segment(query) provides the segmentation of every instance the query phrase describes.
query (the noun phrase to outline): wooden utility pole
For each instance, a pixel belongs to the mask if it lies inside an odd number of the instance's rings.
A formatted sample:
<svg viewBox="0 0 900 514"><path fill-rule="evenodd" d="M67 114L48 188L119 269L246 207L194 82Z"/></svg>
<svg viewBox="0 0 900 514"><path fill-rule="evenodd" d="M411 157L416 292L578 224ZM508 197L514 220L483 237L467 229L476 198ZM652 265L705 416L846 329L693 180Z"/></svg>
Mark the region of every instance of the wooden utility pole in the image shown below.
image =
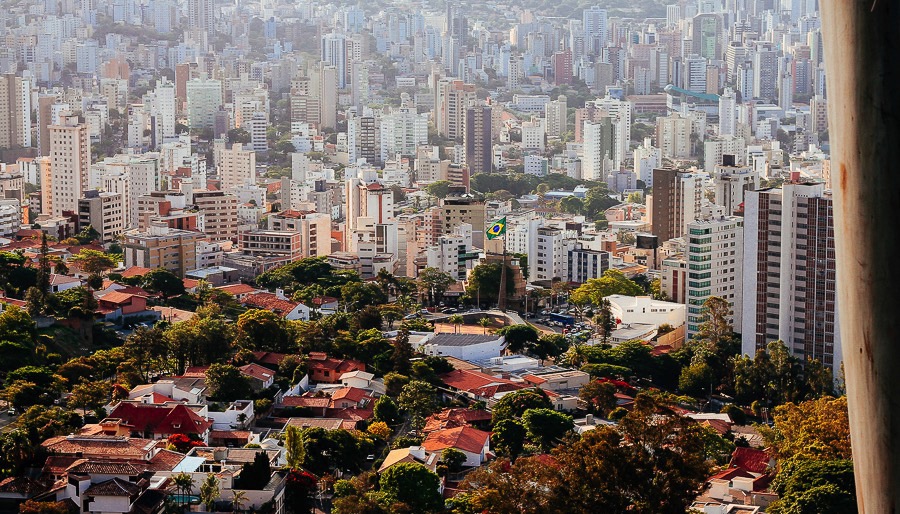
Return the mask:
<svg viewBox="0 0 900 514"><path fill-rule="evenodd" d="M900 199L900 39L900 0L825 0L821 4L827 73L827 90L837 266L839 320L846 377L853 457L860 514L900 513L900 374L900 311L897 306L900 281L900 225L897 221Z"/></svg>

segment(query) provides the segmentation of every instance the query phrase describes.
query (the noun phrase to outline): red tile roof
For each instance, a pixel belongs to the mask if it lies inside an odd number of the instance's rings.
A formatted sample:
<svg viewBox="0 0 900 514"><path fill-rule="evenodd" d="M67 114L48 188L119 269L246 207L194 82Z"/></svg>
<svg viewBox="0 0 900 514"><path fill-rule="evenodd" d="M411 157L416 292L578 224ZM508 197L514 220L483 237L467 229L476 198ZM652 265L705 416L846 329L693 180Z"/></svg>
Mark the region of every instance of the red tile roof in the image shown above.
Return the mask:
<svg viewBox="0 0 900 514"><path fill-rule="evenodd" d="M448 386L458 390L471 392L491 386L503 384L511 384L521 388L522 386L509 380L492 376L487 374L472 370L455 370L444 374L440 377L444 383Z"/></svg>
<svg viewBox="0 0 900 514"><path fill-rule="evenodd" d="M150 432L161 435L181 433L186 434L201 434L207 431L213 423L206 420L184 405L166 406L139 404L128 402L120 402L109 415L110 418L121 419L123 423L138 432Z"/></svg>
<svg viewBox="0 0 900 514"><path fill-rule="evenodd" d="M426 437L422 444L426 451L433 452L438 452L448 448L454 448L476 454L480 454L485 445L489 439L490 433L479 430L469 427L457 427L433 432Z"/></svg>
<svg viewBox="0 0 900 514"><path fill-rule="evenodd" d="M162 441L112 436L80 436L58 436L46 440L41 444L50 454L65 455L82 455L86 457L113 457L125 459L135 459L142 460L159 445L163 443Z"/></svg>
<svg viewBox="0 0 900 514"><path fill-rule="evenodd" d="M124 293L120 291L113 291L102 296L99 301L117 305L127 304L131 302L136 295L128 293Z"/></svg>
<svg viewBox="0 0 900 514"><path fill-rule="evenodd" d="M446 409L427 418L423 432L428 433L433 431L459 427L469 425L470 423L487 422L492 419L491 413L480 409L474 409L455 408L451 409Z"/></svg>
<svg viewBox="0 0 900 514"><path fill-rule="evenodd" d="M770 458L766 451L753 448L737 447L732 454L730 465L732 467L740 468L753 473L763 474L767 471L770 460Z"/></svg>
<svg viewBox="0 0 900 514"><path fill-rule="evenodd" d="M242 302L244 305L260 309L269 310L278 314L285 315L294 310L300 303L278 298L275 294L262 292L264 293L256 293L247 295Z"/></svg>
<svg viewBox="0 0 900 514"><path fill-rule="evenodd" d="M218 289L233 295L240 295L244 294L253 293L257 289L247 284L230 284L232 285L221 286L216 289Z"/></svg>
<svg viewBox="0 0 900 514"><path fill-rule="evenodd" d="M327 408L331 402L331 398L325 397L297 396L283 396L281 404L285 407L299 407L322 408Z"/></svg>
<svg viewBox="0 0 900 514"><path fill-rule="evenodd" d="M287 354L272 352L257 351L253 353L254 361L258 363L271 366L277 368L285 357L287 357Z"/></svg>
<svg viewBox="0 0 900 514"><path fill-rule="evenodd" d="M120 274L123 278L127 278L139 276L143 276L152 270L152 269L138 266L133 266L126 269L122 272Z"/></svg>
<svg viewBox="0 0 900 514"><path fill-rule="evenodd" d="M276 372L260 365L252 363L240 367L239 370L245 375L249 376L262 382L267 382L274 377Z"/></svg>

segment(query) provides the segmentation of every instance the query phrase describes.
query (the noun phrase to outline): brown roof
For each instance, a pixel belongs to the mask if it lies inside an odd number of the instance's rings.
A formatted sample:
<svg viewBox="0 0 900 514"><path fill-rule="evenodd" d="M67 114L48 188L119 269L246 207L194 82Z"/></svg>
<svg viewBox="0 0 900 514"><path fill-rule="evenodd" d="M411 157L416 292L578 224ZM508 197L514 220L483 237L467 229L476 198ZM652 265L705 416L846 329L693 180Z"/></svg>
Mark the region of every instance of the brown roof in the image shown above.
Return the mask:
<svg viewBox="0 0 900 514"><path fill-rule="evenodd" d="M243 301L244 304L250 307L272 311L278 314L285 315L294 310L300 303L278 298L275 294L269 293L254 293L246 296Z"/></svg>
<svg viewBox="0 0 900 514"><path fill-rule="evenodd" d="M423 432L427 433L440 430L465 426L471 423L484 422L490 421L492 417L491 413L487 411L478 409L452 408L454 409L446 409L427 418Z"/></svg>
<svg viewBox="0 0 900 514"><path fill-rule="evenodd" d="M256 288L247 284L232 284L218 287L217 289L228 293L233 295L246 294L256 291Z"/></svg>
<svg viewBox="0 0 900 514"><path fill-rule="evenodd" d="M152 269L138 266L133 266L126 269L122 272L120 274L123 278L127 278L139 276L143 276L152 270Z"/></svg>
<svg viewBox="0 0 900 514"><path fill-rule="evenodd" d="M281 404L284 407L310 407L327 408L332 400L327 397L293 396L283 396Z"/></svg>
<svg viewBox="0 0 900 514"><path fill-rule="evenodd" d="M135 496L141 493L141 489L139 486L130 482L118 478L114 478L109 480L92 485L83 493L90 496Z"/></svg>
<svg viewBox="0 0 900 514"><path fill-rule="evenodd" d="M104 436L100 435L80 436L59 436L50 438L43 442L42 446L47 449L49 453L60 455L81 455L85 457L100 456L108 456L127 459L145 460L146 455L154 450L163 441L115 436Z"/></svg>
<svg viewBox="0 0 900 514"><path fill-rule="evenodd" d="M82 474L99 474L114 475L137 476L143 471L144 467L139 468L131 463L82 459L73 463L70 467L65 470L69 473Z"/></svg>
<svg viewBox="0 0 900 514"><path fill-rule="evenodd" d="M341 428L344 420L339 418L319 418L299 417L289 418L286 424L287 425L303 428L322 428L326 430L335 430Z"/></svg>
<svg viewBox="0 0 900 514"><path fill-rule="evenodd" d="M100 297L99 301L115 304L122 304L129 303L136 295L128 293L124 293L120 291L114 291L104 295Z"/></svg>
<svg viewBox="0 0 900 514"><path fill-rule="evenodd" d="M32 479L24 477L10 477L0 481L0 493L10 493L30 497L43 491L44 487L38 482Z"/></svg>
<svg viewBox="0 0 900 514"><path fill-rule="evenodd" d="M762 474L766 472L769 464L770 458L766 451L758 449L741 447L738 447L733 451L730 466L740 468L748 471L754 473Z"/></svg>
<svg viewBox="0 0 900 514"><path fill-rule="evenodd" d="M260 365L251 363L240 367L239 369L243 374L263 382L266 382L274 377L276 372Z"/></svg>
<svg viewBox="0 0 900 514"><path fill-rule="evenodd" d="M453 448L473 453L478 453L480 454L485 444L489 439L490 433L479 430L469 427L457 427L457 428L435 431L428 435L421 445L429 452L436 452L441 451L447 448Z"/></svg>

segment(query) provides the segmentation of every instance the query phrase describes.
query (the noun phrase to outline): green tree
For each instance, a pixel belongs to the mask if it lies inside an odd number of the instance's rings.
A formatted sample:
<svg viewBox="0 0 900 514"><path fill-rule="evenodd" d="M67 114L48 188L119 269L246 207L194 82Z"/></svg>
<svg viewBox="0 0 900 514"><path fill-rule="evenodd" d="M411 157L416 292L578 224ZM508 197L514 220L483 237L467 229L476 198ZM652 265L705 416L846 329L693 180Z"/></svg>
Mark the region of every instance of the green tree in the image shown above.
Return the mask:
<svg viewBox="0 0 900 514"><path fill-rule="evenodd" d="M238 340L244 347L282 353L291 353L296 350L295 334L289 322L283 316L271 311L260 309L250 309L239 316L236 323Z"/></svg>
<svg viewBox="0 0 900 514"><path fill-rule="evenodd" d="M373 414L375 420L384 422L392 426L398 424L402 419L398 406L390 396L386 395L382 396L375 402Z"/></svg>
<svg viewBox="0 0 900 514"><path fill-rule="evenodd" d="M540 445L543 450L547 451L557 443L568 433L573 429L574 425L571 416L549 409L542 408L538 409L530 409L524 412L522 419L524 425L529 439L534 442Z"/></svg>
<svg viewBox="0 0 900 514"><path fill-rule="evenodd" d="M161 294L164 299L184 294L185 290L183 280L169 270L163 268L159 268L148 272L143 276L142 283L142 287L150 292Z"/></svg>
<svg viewBox="0 0 900 514"><path fill-rule="evenodd" d="M619 271L610 269L605 272L602 277L594 279L590 279L577 288L570 294L570 300L581 303L589 303L595 305L600 305L601 300L606 297L614 294L618 294L628 296L639 296L644 293L642 288Z"/></svg>
<svg viewBox="0 0 900 514"><path fill-rule="evenodd" d="M392 344L393 350L391 356L391 360L393 364L393 372L401 374L408 374L411 368L411 360L414 356L414 352L409 342L409 329L402 326Z"/></svg>
<svg viewBox="0 0 900 514"><path fill-rule="evenodd" d="M521 454L527 433L526 429L520 421L511 418L502 420L494 425L491 437L491 443L495 450L509 457L513 460Z"/></svg>
<svg viewBox="0 0 900 514"><path fill-rule="evenodd" d="M700 492L710 469L704 453L704 439L699 425L658 405L653 399L639 393L633 411L628 413L617 426L602 426L560 444L553 452L555 465L549 466L544 461L531 458L519 459L512 465L502 459L467 475L462 487L470 492L477 509L495 513L592 512L602 505L604 512L627 512L637 514L682 514Z"/></svg>
<svg viewBox="0 0 900 514"><path fill-rule="evenodd" d="M80 245L87 245L99 240L100 236L99 232L91 225L88 225L81 230L75 237Z"/></svg>
<svg viewBox="0 0 900 514"><path fill-rule="evenodd" d="M436 268L431 267L427 267L419 273L418 280L419 292L427 298L430 305L442 299L444 293L450 285L456 282L451 275Z"/></svg>
<svg viewBox="0 0 900 514"><path fill-rule="evenodd" d="M445 180L438 180L426 186L426 190L429 195L437 198L442 199L447 197L449 193L450 182Z"/></svg>
<svg viewBox="0 0 900 514"><path fill-rule="evenodd" d="M552 409L552 405L545 392L539 389L526 389L504 394L492 409L492 423L495 427L501 420L520 418L528 409Z"/></svg>
<svg viewBox="0 0 900 514"><path fill-rule="evenodd" d="M469 275L466 289L466 293L472 298L480 299L481 303L493 303L497 301L499 297L502 274L502 264L495 262L493 263L481 264L476 266ZM506 283L506 290L508 296L514 291L513 282L514 273L512 269L507 266Z"/></svg>
<svg viewBox="0 0 900 514"><path fill-rule="evenodd" d="M532 345L538 342L541 333L531 325L520 324L507 326L497 330L497 334L505 337L506 350L511 353L521 353L525 351Z"/></svg>
<svg viewBox="0 0 900 514"><path fill-rule="evenodd" d="M227 134L228 141L231 143L235 143L248 144L251 142L251 136L249 132L242 128L236 128L228 131Z"/></svg>
<svg viewBox="0 0 900 514"><path fill-rule="evenodd" d="M389 506L400 503L405 505L409 512L424 513L439 512L443 506L443 501L439 492L439 477L424 466L417 463L404 462L393 465L382 474L379 480L380 490Z"/></svg>
<svg viewBox="0 0 900 514"><path fill-rule="evenodd" d="M436 391L432 385L422 381L414 380L404 386L398 400L399 405L412 416L415 424L424 424L424 418L437 411L436 396Z"/></svg>
<svg viewBox="0 0 900 514"><path fill-rule="evenodd" d="M820 460L792 459L783 463L772 485L772 490L779 495L779 499L766 510L775 514L838 514L857 512L853 466L851 460Z"/></svg>
<svg viewBox="0 0 900 514"><path fill-rule="evenodd" d="M454 326L454 332L457 333L459 332L459 327L464 323L464 319L460 314L455 314L448 317L448 322Z"/></svg>
<svg viewBox="0 0 900 514"><path fill-rule="evenodd" d="M285 428L284 433L284 441L286 453L286 460L288 468L293 469L301 469L305 458L305 454L301 430L297 426L288 424Z"/></svg>
<svg viewBox="0 0 900 514"><path fill-rule="evenodd" d="M466 455L461 451L454 448L445 448L441 454L441 462L445 464L450 472L454 473L458 472L462 469L464 464L467 459Z"/></svg>
<svg viewBox="0 0 900 514"><path fill-rule="evenodd" d="M81 268L84 272L94 276L101 276L106 271L115 267L116 264L108 254L100 251L88 249L81 249L78 254L72 256L72 260L80 265Z"/></svg>
<svg viewBox="0 0 900 514"><path fill-rule="evenodd" d="M206 376L206 384L209 390L211 399L222 401L234 401L242 399L249 399L251 396L251 388L248 380L235 366L228 364L217 364L212 365L207 369Z"/></svg>
<svg viewBox="0 0 900 514"><path fill-rule="evenodd" d="M535 356L542 361L549 358L557 359L567 351L570 345L569 341L563 334L546 334L540 336L538 340L529 347L528 353Z"/></svg>
<svg viewBox="0 0 900 514"><path fill-rule="evenodd" d="M109 401L111 394L111 383L102 381L94 382L89 382L85 381L77 385L73 388L68 400L68 406L73 409L82 409L82 413L86 415L87 410L95 410L100 408Z"/></svg>
<svg viewBox="0 0 900 514"><path fill-rule="evenodd" d="M587 410L592 413L598 412L605 416L616 406L616 391L615 386L607 382L593 381L583 386L579 391L579 398L587 404Z"/></svg>
<svg viewBox="0 0 900 514"><path fill-rule="evenodd" d="M220 491L219 482L214 473L209 473L200 488L200 497L203 504L208 512L214 512L214 506L216 501L220 495Z"/></svg>

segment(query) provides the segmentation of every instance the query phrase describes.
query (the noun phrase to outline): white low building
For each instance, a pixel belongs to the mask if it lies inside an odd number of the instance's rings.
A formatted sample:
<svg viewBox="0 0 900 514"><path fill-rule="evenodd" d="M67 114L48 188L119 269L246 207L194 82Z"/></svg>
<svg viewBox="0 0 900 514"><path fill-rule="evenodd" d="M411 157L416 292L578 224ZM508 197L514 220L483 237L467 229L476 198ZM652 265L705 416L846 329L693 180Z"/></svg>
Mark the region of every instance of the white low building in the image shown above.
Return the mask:
<svg viewBox="0 0 900 514"><path fill-rule="evenodd" d="M635 296L611 295L605 298L610 302L612 315L621 324L647 324L659 326L667 324L675 328L685 324L686 318L686 305L666 301L656 300L648 296Z"/></svg>
<svg viewBox="0 0 900 514"><path fill-rule="evenodd" d="M505 346L505 340L504 336L489 335L440 333L427 333L417 337L410 336L410 342L415 350L429 356L447 356L469 361L484 360L500 356Z"/></svg>

